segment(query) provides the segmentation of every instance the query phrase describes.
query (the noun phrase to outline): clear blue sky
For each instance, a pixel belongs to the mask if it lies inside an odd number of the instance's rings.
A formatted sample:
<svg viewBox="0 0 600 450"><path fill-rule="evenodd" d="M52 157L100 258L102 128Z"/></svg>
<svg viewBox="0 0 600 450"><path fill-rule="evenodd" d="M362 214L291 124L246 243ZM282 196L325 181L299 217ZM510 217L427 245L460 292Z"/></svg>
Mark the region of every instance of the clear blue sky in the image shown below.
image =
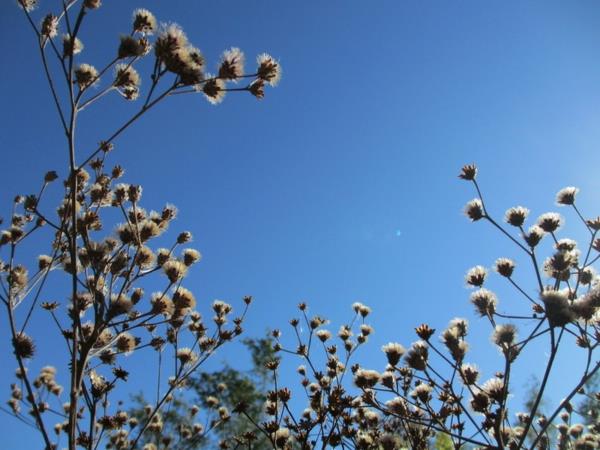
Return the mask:
<svg viewBox="0 0 600 450"><path fill-rule="evenodd" d="M589 1L480 2L354 1L257 2L106 1L101 9L88 15L90 24L81 37L86 47L79 60L101 66L115 51L119 33L129 29L131 10L144 5L162 21L177 21L214 66L222 49L239 45L251 61L264 50L282 61L283 81L259 103L248 95L230 95L216 108L199 97L177 96L150 113L117 142L112 161L127 168L127 181L142 184L148 210L172 201L181 210L175 229L190 229L204 258L186 282L205 306L215 298L236 302L248 293L257 299L248 318L247 334L258 335L268 327L285 327L301 299L339 326L349 318L350 304L359 299L373 308L371 353L363 351L360 362L382 369L379 345L393 339L408 345L415 339L411 328L425 321L440 329L454 316L473 317L463 279L466 269L476 264L491 265L496 257L518 255L490 227L470 224L462 214L463 204L474 196L469 186L455 177L463 164L476 161L491 210L499 214L518 203L531 207L533 217L553 208L554 193L567 184L581 187L581 206L590 215L597 214L600 122L600 3ZM65 171L65 149L31 36L21 12L8 1L0 6L0 52L5 57L0 69L0 145L4 169L0 184L0 204L5 217L14 194L35 191L46 169ZM133 107L114 97L82 116L82 145L89 147L107 135ZM485 358L489 377L500 360L488 344L488 330L482 327L473 345L475 354ZM6 380L13 369L7 337L0 344L0 379ZM22 436L3 433L7 450L21 448ZM526 310L525 304L501 289L501 302ZM235 349L222 352L214 361L239 359ZM10 430L17 422L1 420L0 429ZM43 0L40 13L56 3ZM567 225L575 226L575 218L567 213Z"/></svg>

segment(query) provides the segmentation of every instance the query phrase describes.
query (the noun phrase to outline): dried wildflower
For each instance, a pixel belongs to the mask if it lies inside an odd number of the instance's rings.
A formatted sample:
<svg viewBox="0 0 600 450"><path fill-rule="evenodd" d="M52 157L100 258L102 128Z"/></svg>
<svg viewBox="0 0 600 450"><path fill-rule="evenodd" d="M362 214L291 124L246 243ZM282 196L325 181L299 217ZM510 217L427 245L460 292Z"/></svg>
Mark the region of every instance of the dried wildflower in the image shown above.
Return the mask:
<svg viewBox="0 0 600 450"><path fill-rule="evenodd" d="M551 277L563 281L567 281L570 277L570 267L577 267L578 261L578 253L575 251L559 251L544 261L544 271L548 277Z"/></svg>
<svg viewBox="0 0 600 450"><path fill-rule="evenodd" d="M192 233L188 231L184 231L179 234L177 238L177 243L179 244L183 244L191 241L192 239Z"/></svg>
<svg viewBox="0 0 600 450"><path fill-rule="evenodd" d="M183 348L178 349L177 354L177 358L180 362L183 365L188 364L192 364L196 361L198 357L197 356L190 348L185 347Z"/></svg>
<svg viewBox="0 0 600 450"><path fill-rule="evenodd" d="M138 247L137 253L135 257L135 264L142 269L147 269L151 268L154 264L155 256L151 249L145 246Z"/></svg>
<svg viewBox="0 0 600 450"><path fill-rule="evenodd" d="M265 84L264 80L260 79L258 79L254 81L248 86L248 91L259 100L263 98L264 98L265 92L264 87L265 89Z"/></svg>
<svg viewBox="0 0 600 450"><path fill-rule="evenodd" d="M321 342L325 342L331 338L331 332L327 330L318 330L316 333L316 335Z"/></svg>
<svg viewBox="0 0 600 450"><path fill-rule="evenodd" d="M18 265L13 267L9 274L7 278L8 283L12 290L19 291L23 289L27 286L28 280L28 271L24 266Z"/></svg>
<svg viewBox="0 0 600 450"><path fill-rule="evenodd" d="M480 316L485 317L492 317L496 310L497 300L496 295L492 292L484 288L481 288L471 294L470 299Z"/></svg>
<svg viewBox="0 0 600 450"><path fill-rule="evenodd" d="M577 242L574 240L566 238L565 238L558 240L555 244L555 248L560 251L574 251L577 247Z"/></svg>
<svg viewBox="0 0 600 450"><path fill-rule="evenodd" d="M349 326L345 325L341 326L338 332L338 338L339 336L342 341L345 341L349 339L353 334Z"/></svg>
<svg viewBox="0 0 600 450"><path fill-rule="evenodd" d="M83 3L86 8L91 9L96 9L100 7L102 3L101 4L101 0L84 0L84 2Z"/></svg>
<svg viewBox="0 0 600 450"><path fill-rule="evenodd" d="M394 373L390 371L385 371L381 376L381 384L391 389L393 389L395 385L396 381L396 379Z"/></svg>
<svg viewBox="0 0 600 450"><path fill-rule="evenodd" d="M498 258L495 263L495 270L502 276L509 278L512 276L515 266L515 262L508 258Z"/></svg>
<svg viewBox="0 0 600 450"><path fill-rule="evenodd" d="M49 38L53 38L57 35L58 25L58 18L52 14L47 14L42 21L40 29L41 29L41 33L44 37Z"/></svg>
<svg viewBox="0 0 600 450"><path fill-rule="evenodd" d="M223 53L220 66L219 68L218 77L225 80L230 80L237 81L244 73L244 55L239 48L233 47Z"/></svg>
<svg viewBox="0 0 600 450"><path fill-rule="evenodd" d="M33 358L35 351L35 346L33 341L31 337L22 332L16 334L12 341L13 345L14 353L18 358L26 359Z"/></svg>
<svg viewBox="0 0 600 450"><path fill-rule="evenodd" d="M131 353L137 345L137 341L135 337L133 337L130 333L125 332L120 334L117 338L115 342L115 347L121 352L127 354Z"/></svg>
<svg viewBox="0 0 600 450"><path fill-rule="evenodd" d="M512 346L515 342L516 338L516 327L511 324L504 324L500 325L496 325L492 337L493 342L500 347L504 347L503 348Z"/></svg>
<svg viewBox="0 0 600 450"><path fill-rule="evenodd" d="M478 199L474 199L467 203L464 209L464 212L471 221L477 221L485 217L482 201Z"/></svg>
<svg viewBox="0 0 600 450"><path fill-rule="evenodd" d="M207 99L211 104L215 105L221 102L224 98L226 92L225 88L225 84L223 80L216 78L209 74L207 74L207 80L203 84L195 86L196 90L203 93Z"/></svg>
<svg viewBox="0 0 600 450"><path fill-rule="evenodd" d="M523 235L523 237L527 244L532 248L538 245L544 236L546 232L540 227L536 225L530 227L527 233Z"/></svg>
<svg viewBox="0 0 600 450"><path fill-rule="evenodd" d="M355 374L354 378L354 382L356 386L362 389L373 388L380 380L381 375L377 371L371 370L362 369L358 369Z"/></svg>
<svg viewBox="0 0 600 450"><path fill-rule="evenodd" d="M499 378L493 378L483 383L482 389L489 397L498 402L502 401L503 397L504 387L504 381Z"/></svg>
<svg viewBox="0 0 600 450"><path fill-rule="evenodd" d="M177 57L177 53L181 50L186 48L188 44L188 40L187 37L181 28L176 24L170 24L161 29L155 43L155 51L157 58L167 65L169 65L172 59Z"/></svg>
<svg viewBox="0 0 600 450"><path fill-rule="evenodd" d="M575 300L571 305L571 307L574 317L581 320L588 321L592 319L597 309L594 302L593 297L587 295L583 297Z"/></svg>
<svg viewBox="0 0 600 450"><path fill-rule="evenodd" d="M487 275L487 271L485 267L479 265L470 269L467 273L465 277L465 282L472 287L481 287L484 283L485 279Z"/></svg>
<svg viewBox="0 0 600 450"><path fill-rule="evenodd" d="M396 366L406 351L402 345L398 343L393 343L391 342L381 347L387 358L389 365Z"/></svg>
<svg viewBox="0 0 600 450"><path fill-rule="evenodd" d="M461 173L459 174L459 178L470 181L475 180L477 173L477 167L473 164L467 164L469 165L464 165L461 169Z"/></svg>
<svg viewBox="0 0 600 450"><path fill-rule="evenodd" d="M580 270L578 274L578 280L580 284L585 285L589 285L595 280L597 276L596 272L594 268L590 266L589 266Z"/></svg>
<svg viewBox="0 0 600 450"><path fill-rule="evenodd" d="M365 337L368 336L373 332L373 328L369 325L365 324L361 324L360 328L361 334L361 335Z"/></svg>
<svg viewBox="0 0 600 450"><path fill-rule="evenodd" d="M273 440L275 443L276 448L286 448L286 446L290 438L290 430L287 428L283 428L283 427L276 430L273 437Z"/></svg>
<svg viewBox="0 0 600 450"><path fill-rule="evenodd" d="M135 10L133 14L133 31L136 32L148 34L152 34L157 28L157 23L156 19L153 14L149 11L145 9L140 8Z"/></svg>
<svg viewBox="0 0 600 450"><path fill-rule="evenodd" d="M176 308L182 310L186 310L194 308L196 304L196 300L192 292L182 287L179 287L174 291L172 299L174 304Z"/></svg>
<svg viewBox="0 0 600 450"><path fill-rule="evenodd" d="M115 79L113 83L114 86L120 88L137 88L140 83L140 77L138 73L134 68L129 65L123 64L117 64L115 67Z"/></svg>
<svg viewBox="0 0 600 450"><path fill-rule="evenodd" d="M573 205L575 202L575 198L580 189L573 187L565 187L559 191L556 195L556 203L559 205Z"/></svg>
<svg viewBox="0 0 600 450"><path fill-rule="evenodd" d="M410 394L411 397L424 403L427 403L431 398L431 394L432 388L429 384L422 383L417 385L414 389Z"/></svg>
<svg viewBox="0 0 600 450"><path fill-rule="evenodd" d="M464 383L468 385L474 385L477 381L479 377L479 371L477 367L471 364L463 364L460 368L460 372L459 372Z"/></svg>
<svg viewBox="0 0 600 450"><path fill-rule="evenodd" d="M427 366L428 358L428 347L426 342L422 341L414 342L405 357L405 360L409 367L416 370L425 370Z"/></svg>
<svg viewBox="0 0 600 450"><path fill-rule="evenodd" d="M202 256L197 250L193 249L185 249L183 252L183 261L185 265L189 267L200 260Z"/></svg>
<svg viewBox="0 0 600 450"><path fill-rule="evenodd" d="M57 309L58 307L58 303L56 302L42 302L41 307L46 310L49 311L53 311Z"/></svg>
<svg viewBox="0 0 600 450"><path fill-rule="evenodd" d="M46 269L50 268L50 267L52 263L52 257L47 255L41 255L39 256L38 257L38 267L40 271L46 270Z"/></svg>
<svg viewBox="0 0 600 450"><path fill-rule="evenodd" d="M125 35L120 37L120 42L118 50L118 58L122 59L130 57L139 57L144 56L149 53L151 47L149 42L144 38L137 39L137 38L131 36Z"/></svg>
<svg viewBox="0 0 600 450"><path fill-rule="evenodd" d="M28 12L30 12L34 10L38 5L38 0L17 0L18 5L23 9Z"/></svg>
<svg viewBox="0 0 600 450"><path fill-rule="evenodd" d="M600 216L597 217L593 219L586 220L586 224L593 230L595 231L599 231L600 229Z"/></svg>
<svg viewBox="0 0 600 450"><path fill-rule="evenodd" d="M80 39L76 37L73 39L70 35L66 34L63 37L63 56L66 57L72 57L72 56L80 53L83 49L83 45Z"/></svg>
<svg viewBox="0 0 600 450"><path fill-rule="evenodd" d="M511 225L517 227L521 227L524 223L530 211L526 208L521 206L516 206L518 207L513 207L507 210L505 214L505 221Z"/></svg>
<svg viewBox="0 0 600 450"><path fill-rule="evenodd" d="M267 83L272 86L276 86L281 78L281 67L278 61L269 55L264 53L257 57L257 62L258 66L257 73L258 78L265 81Z"/></svg>
<svg viewBox="0 0 600 450"><path fill-rule="evenodd" d="M572 321L574 317L573 312L570 307L568 297L561 291L550 289L545 289L541 294L541 300L543 301L546 314L549 323L551 327L561 327Z"/></svg>
<svg viewBox="0 0 600 450"><path fill-rule="evenodd" d="M430 328L427 324L422 324L414 329L418 337L424 340L424 341L428 341L433 334L435 333L435 329Z"/></svg>
<svg viewBox="0 0 600 450"><path fill-rule="evenodd" d="M541 215L538 219L537 224L542 230L549 233L553 233L561 227L563 223L562 217L557 213L550 212Z"/></svg>
<svg viewBox="0 0 600 450"><path fill-rule="evenodd" d="M105 393L110 389L110 385L104 377L98 374L92 369L89 374L90 381L92 389L92 393L95 397L99 397Z"/></svg>
<svg viewBox="0 0 600 450"><path fill-rule="evenodd" d="M88 64L80 64L75 70L75 79L78 86L80 90L86 89L91 86L98 81L98 71L92 66Z"/></svg>
<svg viewBox="0 0 600 450"><path fill-rule="evenodd" d="M212 308L215 313L220 316L229 314L233 309L232 306L227 303L220 300L215 300L214 302L213 300Z"/></svg>
<svg viewBox="0 0 600 450"><path fill-rule="evenodd" d="M180 280L186 275L187 271L187 266L183 263L177 260L169 260L162 265L162 269L171 283L175 283Z"/></svg>
<svg viewBox="0 0 600 450"><path fill-rule="evenodd" d="M360 304L362 305L361 306L358 311L359 315L363 318L367 317L371 312L371 308L365 305Z"/></svg>
<svg viewBox="0 0 600 450"><path fill-rule="evenodd" d="M406 401L403 397L396 397L384 403L389 411L393 414L400 416L406 416L409 411L408 405Z"/></svg>
<svg viewBox="0 0 600 450"><path fill-rule="evenodd" d="M123 294L119 295L113 294L110 305L109 310L111 316L116 316L127 313L133 308L133 303L129 297Z"/></svg>

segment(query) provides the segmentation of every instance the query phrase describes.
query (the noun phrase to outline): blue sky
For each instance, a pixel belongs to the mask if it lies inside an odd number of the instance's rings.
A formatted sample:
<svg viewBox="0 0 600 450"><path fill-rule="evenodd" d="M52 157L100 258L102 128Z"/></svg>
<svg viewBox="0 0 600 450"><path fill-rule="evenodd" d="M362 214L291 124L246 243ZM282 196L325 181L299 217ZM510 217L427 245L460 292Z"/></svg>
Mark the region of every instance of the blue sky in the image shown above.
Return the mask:
<svg viewBox="0 0 600 450"><path fill-rule="evenodd" d="M600 116L600 4L590 1L566 2L319 1L297 2L139 1L109 2L89 15L81 61L100 65L114 54L119 34L128 30L131 10L144 5L162 21L178 22L214 67L222 49L241 46L250 62L265 50L280 60L284 70L282 82L259 102L248 95L229 95L221 105L212 106L200 97L178 96L159 106L118 141L111 161L127 168L127 181L142 184L148 210L172 201L180 210L176 230L190 229L204 258L186 282L204 305L217 298L235 302L248 293L257 299L248 317L247 334L258 335L266 328L285 327L299 301L307 301L313 311L331 319L336 328L350 316L350 304L358 299L375 309L371 321L376 330L370 347L374 350L391 339L410 345L413 327L425 321L440 329L454 316L473 317L462 277L475 264L491 265L496 257L518 255L491 227L467 223L461 207L475 195L469 186L455 177L463 163L477 162L490 209L498 215L517 203L531 207L533 217L552 209L555 191L566 185L578 185L583 210L594 216L600 190L598 141ZM35 191L46 169L65 173L66 152L30 33L21 12L7 1L0 8L0 50L6 61L0 68L3 176L0 180L0 204L5 217L14 194ZM116 128L135 108L115 97L104 101L82 116L80 145L88 149ZM474 351L492 373L500 358L489 348L487 328L475 324ZM13 368L6 337L0 345L0 379L7 379ZM526 312L527 306L496 280L503 303ZM358 357L367 365L383 368L383 357L372 350ZM224 360L237 361L240 357L234 347L219 354L212 367ZM573 216L566 213L568 229L582 233ZM19 448L20 437L7 436L9 448ZM44 0L40 13L55 4ZM521 277L533 288L530 272ZM1 429L15 424L2 420ZM531 370L524 365L522 378Z"/></svg>

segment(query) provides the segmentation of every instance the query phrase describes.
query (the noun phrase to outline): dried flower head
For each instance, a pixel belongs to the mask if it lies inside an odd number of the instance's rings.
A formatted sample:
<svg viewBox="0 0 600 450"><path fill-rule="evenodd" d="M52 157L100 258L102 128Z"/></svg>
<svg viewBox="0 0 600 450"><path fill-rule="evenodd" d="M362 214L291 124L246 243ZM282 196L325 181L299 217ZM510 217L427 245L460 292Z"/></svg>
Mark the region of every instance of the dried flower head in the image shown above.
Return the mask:
<svg viewBox="0 0 600 450"><path fill-rule="evenodd" d="M243 53L239 48L233 47L223 53L218 73L218 77L225 80L237 81L244 73L244 60L245 58Z"/></svg>
<svg viewBox="0 0 600 450"><path fill-rule="evenodd" d="M580 189L571 186L570 187L566 187L560 190L556 195L556 203L559 205L573 205L575 202L575 198Z"/></svg>
<svg viewBox="0 0 600 450"><path fill-rule="evenodd" d="M554 232L560 228L563 223L563 219L558 213L550 212L541 215L538 219L537 224L542 230L548 233Z"/></svg>
<svg viewBox="0 0 600 450"><path fill-rule="evenodd" d="M459 372L464 383L468 385L474 385L477 381L479 377L479 369L475 366L471 364L463 364L460 368L460 372Z"/></svg>
<svg viewBox="0 0 600 450"><path fill-rule="evenodd" d="M426 404L431 398L432 387L430 385L423 383L417 385L410 394L413 399L418 400Z"/></svg>
<svg viewBox="0 0 600 450"><path fill-rule="evenodd" d="M512 276L515 266L515 262L508 258L498 258L495 263L495 270L502 276L509 278Z"/></svg>
<svg viewBox="0 0 600 450"><path fill-rule="evenodd" d="M58 29L58 17L52 14L47 14L42 21L40 28L41 33L44 37L49 38L53 38L57 35Z"/></svg>
<svg viewBox="0 0 600 450"><path fill-rule="evenodd" d="M387 358L389 365L396 366L406 351L402 345L398 343L394 343L390 342L382 347L382 350L385 354Z"/></svg>
<svg viewBox="0 0 600 450"><path fill-rule="evenodd" d="M546 314L549 323L551 327L561 327L572 321L574 318L573 310L572 312L567 295L564 292L552 289L545 289L541 294L541 300L543 301Z"/></svg>
<svg viewBox="0 0 600 450"><path fill-rule="evenodd" d="M189 267L200 260L202 256L197 250L193 249L189 248L191 249L185 249L183 252L183 261L185 265Z"/></svg>
<svg viewBox="0 0 600 450"><path fill-rule="evenodd" d="M469 165L464 165L461 169L461 173L459 174L459 178L470 181L475 180L477 173L477 167L473 164L467 164Z"/></svg>
<svg viewBox="0 0 600 450"><path fill-rule="evenodd" d="M315 333L317 337L321 342L325 342L331 338L331 332L327 330L322 329L320 330L319 330Z"/></svg>
<svg viewBox="0 0 600 450"><path fill-rule="evenodd" d="M130 334L125 332L119 335L115 341L115 346L119 352L127 354L131 353L135 348L137 344L136 338Z"/></svg>
<svg viewBox="0 0 600 450"><path fill-rule="evenodd" d="M177 58L177 52L187 47L188 43L187 37L181 28L176 24L171 24L163 27L162 28L155 42L155 51L157 58L167 65L169 65L174 58Z"/></svg>
<svg viewBox="0 0 600 450"><path fill-rule="evenodd" d="M480 199L473 199L467 203L464 209L464 212L471 221L477 221L486 216L483 209L483 205Z"/></svg>
<svg viewBox="0 0 600 450"><path fill-rule="evenodd" d="M17 0L18 5L23 9L28 12L30 12L34 10L38 5L38 0Z"/></svg>
<svg viewBox="0 0 600 450"><path fill-rule="evenodd" d="M198 357L190 348L186 347L178 349L177 354L177 358L180 362L182 365L189 364L193 364L198 358Z"/></svg>
<svg viewBox="0 0 600 450"><path fill-rule="evenodd" d="M179 234L177 238L177 243L180 244L186 243L191 241L192 239L192 233L188 231L184 231Z"/></svg>
<svg viewBox="0 0 600 450"><path fill-rule="evenodd" d="M75 70L75 80L80 90L86 89L94 84L98 81L98 71L92 66L88 64L80 64Z"/></svg>
<svg viewBox="0 0 600 450"><path fill-rule="evenodd" d="M408 351L405 357L405 360L409 367L416 370L425 370L427 366L429 352L427 343L423 341L418 341L413 343L411 347Z"/></svg>
<svg viewBox="0 0 600 450"><path fill-rule="evenodd" d="M191 291L180 286L174 291L172 299L174 304L176 308L182 310L187 310L192 309L196 306L196 301L195 297Z"/></svg>
<svg viewBox="0 0 600 450"><path fill-rule="evenodd" d="M516 338L516 327L511 324L502 324L500 325L496 325L492 337L493 342L500 347L508 347L512 346L515 342Z"/></svg>
<svg viewBox="0 0 600 450"><path fill-rule="evenodd" d="M207 74L207 79L204 83L200 85L196 85L196 90L203 93L207 99L211 104L215 105L223 101L226 92L225 88L225 84L223 80L216 78L209 74Z"/></svg>
<svg viewBox="0 0 600 450"><path fill-rule="evenodd" d="M373 388L379 381L381 376L378 371L362 369L358 369L354 375L354 382L356 386L362 389Z"/></svg>
<svg viewBox="0 0 600 450"><path fill-rule="evenodd" d="M75 37L74 40L69 34L65 34L62 41L63 43L63 57L69 57L78 54L83 50L83 45L79 38Z"/></svg>
<svg viewBox="0 0 600 450"><path fill-rule="evenodd" d="M482 390L492 399L498 402L502 401L504 392L504 381L499 378L492 378L484 383L482 386Z"/></svg>
<svg viewBox="0 0 600 450"><path fill-rule="evenodd" d="M485 267L479 265L470 269L465 276L465 280L468 285L472 287L481 287L484 283L485 279L487 275L487 271Z"/></svg>
<svg viewBox="0 0 600 450"><path fill-rule="evenodd" d="M12 341L15 355L19 358L26 359L33 358L35 351L35 346L32 338L23 332L19 332L21 333L16 334Z"/></svg>
<svg viewBox="0 0 600 450"><path fill-rule="evenodd" d="M496 310L497 300L496 295L492 292L484 288L481 288L471 294L470 299L480 316L485 317L492 317Z"/></svg>
<svg viewBox="0 0 600 450"><path fill-rule="evenodd" d="M589 285L596 279L597 275L596 271L593 267L589 266L580 270L578 276L579 283L583 285Z"/></svg>
<svg viewBox="0 0 600 450"><path fill-rule="evenodd" d="M171 283L175 283L180 280L186 275L187 271L187 266L180 261L176 260L169 260L162 265L162 269Z"/></svg>
<svg viewBox="0 0 600 450"><path fill-rule="evenodd" d="M263 80L267 83L272 86L276 86L281 78L281 67L278 61L269 55L264 53L257 57L257 61L258 65L257 74L258 78Z"/></svg>
<svg viewBox="0 0 600 450"><path fill-rule="evenodd" d="M507 210L505 214L505 221L511 225L517 227L522 227L530 211L526 208L521 206L516 206L518 207L513 207Z"/></svg>
<svg viewBox="0 0 600 450"><path fill-rule="evenodd" d="M100 7L102 3L101 4L101 0L84 0L84 2L83 3L86 8L91 9L96 9Z"/></svg>
<svg viewBox="0 0 600 450"><path fill-rule="evenodd" d="M415 328L415 332L419 338L423 339L424 341L428 341L433 334L435 333L435 329L433 329L426 324L422 324Z"/></svg>
<svg viewBox="0 0 600 450"><path fill-rule="evenodd" d="M118 57L121 59L131 57L139 57L144 56L149 53L151 48L150 44L146 38L142 38L138 39L131 36L125 35L121 36L118 51Z"/></svg>
<svg viewBox="0 0 600 450"><path fill-rule="evenodd" d="M261 79L256 79L258 80L253 81L248 87L249 92L258 99L260 100L260 99L264 98L265 92L265 81Z"/></svg>
<svg viewBox="0 0 600 450"><path fill-rule="evenodd" d="M157 22L155 16L151 12L146 9L141 8L137 9L133 12L133 31L136 32L148 34L152 34L157 28Z"/></svg>
<svg viewBox="0 0 600 450"><path fill-rule="evenodd" d="M527 232L522 236L528 245L532 248L538 245L545 235L545 231L540 227L538 225L534 225L529 228Z"/></svg>
<svg viewBox="0 0 600 450"><path fill-rule="evenodd" d="M137 71L130 65L124 64L117 64L115 67L115 77L113 85L118 88L137 88L139 85L141 80L139 75Z"/></svg>

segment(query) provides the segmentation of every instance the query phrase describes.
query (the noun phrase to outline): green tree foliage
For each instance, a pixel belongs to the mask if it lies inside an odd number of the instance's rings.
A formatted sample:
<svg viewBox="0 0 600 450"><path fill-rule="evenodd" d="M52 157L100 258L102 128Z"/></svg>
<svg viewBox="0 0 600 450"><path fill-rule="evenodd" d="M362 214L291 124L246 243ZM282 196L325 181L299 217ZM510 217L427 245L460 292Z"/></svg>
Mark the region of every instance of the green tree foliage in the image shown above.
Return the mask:
<svg viewBox="0 0 600 450"><path fill-rule="evenodd" d="M242 435L255 429L246 416L228 413L242 402L247 406L247 413L256 424L261 420L264 400L270 373L265 367L266 363L274 358L272 338L247 338L242 341L251 356L251 367L247 370L239 370L226 363L221 369L214 371L202 371L192 375L188 381L187 395L178 394L172 397L162 416L162 425L160 432L146 431L143 443L163 444L167 441L180 442L178 449L189 450L217 446L218 440L233 436ZM145 414L144 408L150 401L141 393L133 397L133 405L129 415L141 421ZM257 434L253 449L272 448L262 435ZM198 439L180 439L189 433L198 435ZM214 433L204 433L210 428L214 428ZM215 419L227 417L225 421Z"/></svg>

